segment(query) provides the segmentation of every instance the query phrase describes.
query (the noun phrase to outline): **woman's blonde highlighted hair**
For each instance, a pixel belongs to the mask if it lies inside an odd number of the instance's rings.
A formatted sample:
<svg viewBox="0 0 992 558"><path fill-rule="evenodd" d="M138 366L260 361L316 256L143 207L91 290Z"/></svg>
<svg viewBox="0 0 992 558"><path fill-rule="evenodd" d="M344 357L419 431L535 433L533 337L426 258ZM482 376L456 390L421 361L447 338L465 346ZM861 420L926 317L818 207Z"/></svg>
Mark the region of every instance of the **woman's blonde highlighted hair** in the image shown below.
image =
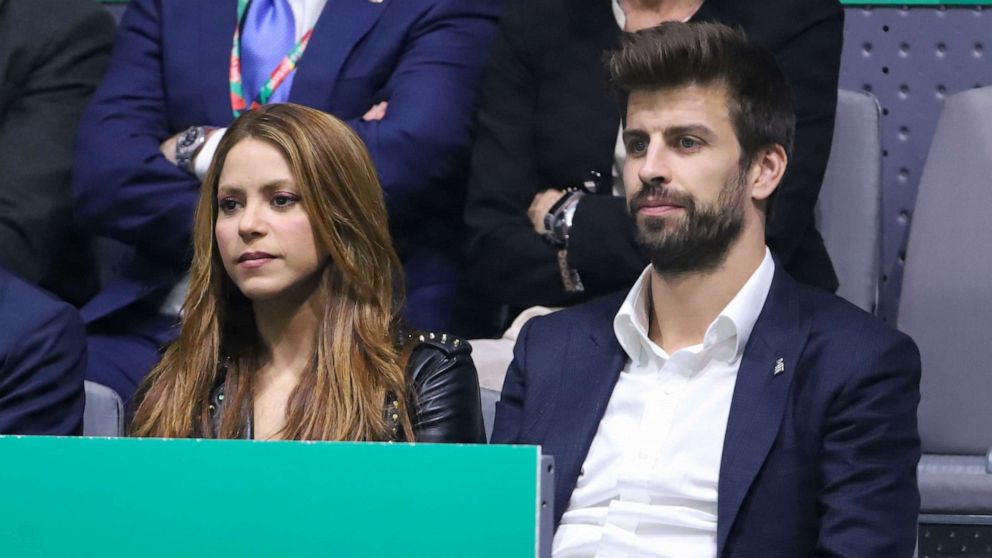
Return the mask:
<svg viewBox="0 0 992 558"><path fill-rule="evenodd" d="M135 397L138 405L131 427L131 435L163 437L215 436L225 438L241 437L246 430L260 348L251 304L227 276L213 234L218 212L217 187L228 152L247 137L272 145L284 156L297 185L318 246L330 255L317 287L325 304L309 368L288 400L283 439L364 441L395 438L383 412L388 401L397 401L401 435L409 439L412 433L407 407L407 384L396 340L396 323L403 290L400 263L392 245L382 190L365 145L345 123L323 112L293 104L271 104L244 114L224 134L202 186L193 227L193 258L179 339L167 349L160 363L146 376ZM218 432L214 432L209 408L211 392L224 374L224 398Z"/></svg>

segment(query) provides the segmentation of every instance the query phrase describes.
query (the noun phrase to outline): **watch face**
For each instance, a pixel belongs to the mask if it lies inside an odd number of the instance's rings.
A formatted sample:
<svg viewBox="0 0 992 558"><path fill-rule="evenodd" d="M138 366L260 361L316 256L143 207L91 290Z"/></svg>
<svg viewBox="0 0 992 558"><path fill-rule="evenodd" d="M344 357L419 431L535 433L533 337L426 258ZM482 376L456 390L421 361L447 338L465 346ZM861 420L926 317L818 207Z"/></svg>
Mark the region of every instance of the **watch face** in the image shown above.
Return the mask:
<svg viewBox="0 0 992 558"><path fill-rule="evenodd" d="M195 142L198 136L198 131L196 128L192 128L185 131L183 135L180 137L179 142L180 147L185 148L192 146Z"/></svg>

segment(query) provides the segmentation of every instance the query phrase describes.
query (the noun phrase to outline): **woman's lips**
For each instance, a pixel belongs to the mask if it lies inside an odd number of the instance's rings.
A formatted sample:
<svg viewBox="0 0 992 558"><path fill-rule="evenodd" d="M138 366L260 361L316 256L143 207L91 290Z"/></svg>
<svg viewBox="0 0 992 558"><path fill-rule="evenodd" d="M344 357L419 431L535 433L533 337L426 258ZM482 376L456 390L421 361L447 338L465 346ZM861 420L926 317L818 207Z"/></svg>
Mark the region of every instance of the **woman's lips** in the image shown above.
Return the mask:
<svg viewBox="0 0 992 558"><path fill-rule="evenodd" d="M252 269L261 267L273 260L276 256L262 252L249 252L241 255L238 259L238 265L244 268Z"/></svg>

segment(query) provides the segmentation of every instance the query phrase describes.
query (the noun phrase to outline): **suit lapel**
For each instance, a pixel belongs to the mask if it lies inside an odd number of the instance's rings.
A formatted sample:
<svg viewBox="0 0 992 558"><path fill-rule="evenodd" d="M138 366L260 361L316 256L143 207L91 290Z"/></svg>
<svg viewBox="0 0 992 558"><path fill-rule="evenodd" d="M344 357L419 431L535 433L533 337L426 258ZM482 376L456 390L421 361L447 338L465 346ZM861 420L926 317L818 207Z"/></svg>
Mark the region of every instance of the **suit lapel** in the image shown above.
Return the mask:
<svg viewBox="0 0 992 558"><path fill-rule="evenodd" d="M542 453L554 455L556 464L556 480L554 522L556 528L569 502L577 481L579 472L587 455L626 359L613 331L613 319L621 299L610 314L598 316L591 329L574 324L570 327L552 417L546 424L547 431L552 433L551 437L539 436L545 440Z"/></svg>
<svg viewBox="0 0 992 558"><path fill-rule="evenodd" d="M371 0L331 0L326 5L315 26L313 34L305 52L298 65L290 96L290 102L330 110L334 109L328 106L331 92L345 61L353 48L371 28L389 4L390 0L375 2Z"/></svg>
<svg viewBox="0 0 992 558"><path fill-rule="evenodd" d="M738 373L727 425L720 470L718 494L718 557L722 555L729 534L742 503L777 436L797 363L807 340L809 326L800 320L796 285L777 265L774 279L767 299L746 346Z"/></svg>
<svg viewBox="0 0 992 558"><path fill-rule="evenodd" d="M233 117L231 103L229 80L230 58L233 34L237 23L237 7L236 0L203 0L198 4L199 20L199 45L189 53L200 62L201 81L204 89L202 97L204 105L203 111L207 118L207 123L219 125L232 122Z"/></svg>

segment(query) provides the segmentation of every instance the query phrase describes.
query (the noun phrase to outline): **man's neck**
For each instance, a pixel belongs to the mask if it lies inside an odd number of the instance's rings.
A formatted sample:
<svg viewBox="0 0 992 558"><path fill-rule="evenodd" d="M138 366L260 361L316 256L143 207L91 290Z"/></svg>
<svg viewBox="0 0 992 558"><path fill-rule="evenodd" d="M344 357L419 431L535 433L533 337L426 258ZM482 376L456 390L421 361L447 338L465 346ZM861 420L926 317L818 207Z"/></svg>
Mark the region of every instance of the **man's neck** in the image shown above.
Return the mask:
<svg viewBox="0 0 992 558"><path fill-rule="evenodd" d="M682 21L694 14L702 4L702 0L617 0L627 19L626 31L631 32L658 25L666 21Z"/></svg>
<svg viewBox="0 0 992 558"><path fill-rule="evenodd" d="M729 249L726 259L717 268L701 272L670 275L651 270L649 316L650 321L649 338L669 354L683 348L701 343L709 326L737 294L761 264L765 256L764 231L744 232Z"/></svg>

